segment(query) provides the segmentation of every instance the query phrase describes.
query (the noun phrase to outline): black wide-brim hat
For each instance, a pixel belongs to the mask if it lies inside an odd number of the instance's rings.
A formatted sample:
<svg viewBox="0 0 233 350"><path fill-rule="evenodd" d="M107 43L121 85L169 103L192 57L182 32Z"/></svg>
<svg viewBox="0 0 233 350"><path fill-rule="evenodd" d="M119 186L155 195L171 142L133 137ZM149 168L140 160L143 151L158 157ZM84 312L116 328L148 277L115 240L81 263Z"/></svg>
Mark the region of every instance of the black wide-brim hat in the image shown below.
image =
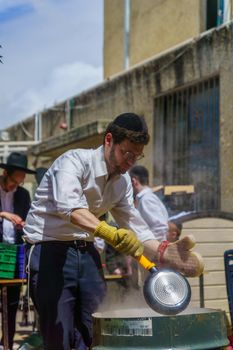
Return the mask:
<svg viewBox="0 0 233 350"><path fill-rule="evenodd" d="M16 152L12 152L8 157L6 163L0 163L0 168L2 168L6 170L10 170L10 169L14 170L19 170L23 171L28 174L36 174L36 171L35 171L31 169L27 168L28 164L27 156L24 154Z"/></svg>

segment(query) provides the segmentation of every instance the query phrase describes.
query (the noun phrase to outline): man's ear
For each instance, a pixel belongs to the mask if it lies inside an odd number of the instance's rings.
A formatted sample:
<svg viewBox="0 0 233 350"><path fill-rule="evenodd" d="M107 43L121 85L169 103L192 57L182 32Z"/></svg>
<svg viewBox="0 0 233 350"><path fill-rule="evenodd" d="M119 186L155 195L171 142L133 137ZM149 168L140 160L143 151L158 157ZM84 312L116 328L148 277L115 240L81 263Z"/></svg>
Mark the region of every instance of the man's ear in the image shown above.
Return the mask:
<svg viewBox="0 0 233 350"><path fill-rule="evenodd" d="M132 177L131 180L133 186L135 187L137 184L137 179L134 177Z"/></svg>
<svg viewBox="0 0 233 350"><path fill-rule="evenodd" d="M110 146L111 146L112 142L113 142L113 138L111 133L107 133L105 136L105 145Z"/></svg>

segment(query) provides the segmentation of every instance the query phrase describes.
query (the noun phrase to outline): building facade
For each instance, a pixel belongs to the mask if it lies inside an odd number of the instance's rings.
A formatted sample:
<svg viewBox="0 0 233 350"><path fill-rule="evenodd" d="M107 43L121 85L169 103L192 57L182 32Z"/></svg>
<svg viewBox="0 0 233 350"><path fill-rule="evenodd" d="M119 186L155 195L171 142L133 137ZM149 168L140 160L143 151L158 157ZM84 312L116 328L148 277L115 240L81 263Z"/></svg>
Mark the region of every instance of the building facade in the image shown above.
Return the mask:
<svg viewBox="0 0 233 350"><path fill-rule="evenodd" d="M232 18L232 0L146 0L104 0L104 78L106 79L140 63L185 41L196 37L207 30L227 22Z"/></svg>

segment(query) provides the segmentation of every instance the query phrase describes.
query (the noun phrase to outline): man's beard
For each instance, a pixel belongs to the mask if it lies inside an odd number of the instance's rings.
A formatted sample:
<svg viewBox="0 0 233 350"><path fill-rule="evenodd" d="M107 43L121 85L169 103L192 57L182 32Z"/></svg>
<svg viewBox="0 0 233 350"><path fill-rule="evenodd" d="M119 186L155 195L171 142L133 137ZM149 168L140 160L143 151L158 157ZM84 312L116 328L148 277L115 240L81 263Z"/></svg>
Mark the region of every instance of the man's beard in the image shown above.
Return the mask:
<svg viewBox="0 0 233 350"><path fill-rule="evenodd" d="M113 146L110 151L109 156L109 171L111 176L118 175L122 173L122 171L119 165L117 165L117 161L115 155L115 147Z"/></svg>

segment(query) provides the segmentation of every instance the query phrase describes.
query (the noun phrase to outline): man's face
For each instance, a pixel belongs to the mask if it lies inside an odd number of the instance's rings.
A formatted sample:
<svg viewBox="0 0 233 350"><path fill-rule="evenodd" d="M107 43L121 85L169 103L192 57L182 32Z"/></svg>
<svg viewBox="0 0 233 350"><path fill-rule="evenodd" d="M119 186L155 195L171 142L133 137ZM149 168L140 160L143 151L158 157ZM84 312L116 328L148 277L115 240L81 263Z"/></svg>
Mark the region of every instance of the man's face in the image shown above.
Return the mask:
<svg viewBox="0 0 233 350"><path fill-rule="evenodd" d="M140 192L140 183L138 179L136 177L132 176L131 177L131 181L133 189L134 197Z"/></svg>
<svg viewBox="0 0 233 350"><path fill-rule="evenodd" d="M9 173L5 170L3 174L3 186L2 186L5 191L8 192L15 190L18 186L23 184L24 182L25 177L26 173L23 171L19 170L15 170L12 174L7 174Z"/></svg>
<svg viewBox="0 0 233 350"><path fill-rule="evenodd" d="M133 166L137 160L143 157L143 153L144 145L142 144L137 144L133 143L126 139L119 144L114 144L111 133L108 133L105 138L105 157L108 169L109 174L112 175L123 174L127 172L129 168Z"/></svg>
<svg viewBox="0 0 233 350"><path fill-rule="evenodd" d="M169 222L168 225L168 227L167 240L171 242L174 242L178 240L180 236L181 232L181 230L177 227L175 223L171 222Z"/></svg>

